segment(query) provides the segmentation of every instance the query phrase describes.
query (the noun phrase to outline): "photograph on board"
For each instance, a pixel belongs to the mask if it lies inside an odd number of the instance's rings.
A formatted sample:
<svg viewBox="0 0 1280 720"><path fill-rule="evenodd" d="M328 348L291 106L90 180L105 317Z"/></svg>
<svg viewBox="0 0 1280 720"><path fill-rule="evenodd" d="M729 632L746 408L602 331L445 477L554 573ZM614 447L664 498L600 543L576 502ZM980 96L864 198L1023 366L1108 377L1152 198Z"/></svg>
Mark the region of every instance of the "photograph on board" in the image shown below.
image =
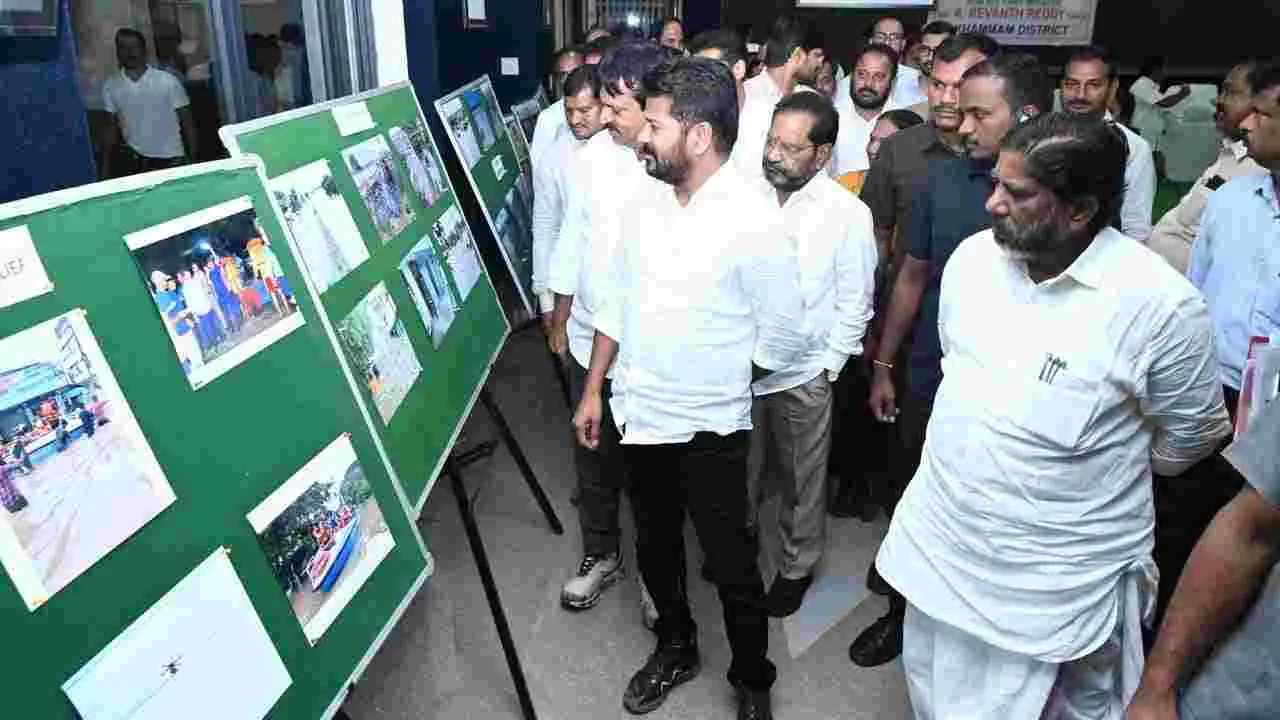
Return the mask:
<svg viewBox="0 0 1280 720"><path fill-rule="evenodd" d="M529 147L526 138L518 120L514 115L504 116L504 122L511 140L517 160L520 166L522 175L532 175L532 170Z"/></svg>
<svg viewBox="0 0 1280 720"><path fill-rule="evenodd" d="M409 187L401 181L389 146L383 136L375 136L363 142L345 149L342 154L381 240L385 245L413 221L414 213L410 200Z"/></svg>
<svg viewBox="0 0 1280 720"><path fill-rule="evenodd" d="M496 105L491 106L491 97L479 90L469 90L462 94L470 111L472 121L483 152L488 150L496 143L496 129L497 125L495 121Z"/></svg>
<svg viewBox="0 0 1280 720"><path fill-rule="evenodd" d="M400 265L401 272L420 315L431 337L434 348L439 348L456 315L458 304L450 288L444 263L436 250L431 237L427 236L421 239L408 253Z"/></svg>
<svg viewBox="0 0 1280 720"><path fill-rule="evenodd" d="M136 420L81 311L75 309L0 340L0 560L30 610L34 610L145 525L175 500L174 494Z"/></svg>
<svg viewBox="0 0 1280 720"><path fill-rule="evenodd" d="M366 385L373 399L384 425L388 424L421 372L421 367L408 338L404 323L399 317L395 303L383 283L379 283L355 306L337 328L338 337L352 364L353 368Z"/></svg>
<svg viewBox="0 0 1280 720"><path fill-rule="evenodd" d="M276 579L311 645L317 642L396 544L348 436L344 434L326 447L246 516Z"/></svg>
<svg viewBox="0 0 1280 720"><path fill-rule="evenodd" d="M473 125L465 103L461 97L454 97L439 106L446 121L446 125L458 151L467 167L471 168L481 159L482 154Z"/></svg>
<svg viewBox="0 0 1280 720"><path fill-rule="evenodd" d="M367 247L333 176L327 161L319 160L269 180L269 186L296 241L303 260L319 292L323 292L337 282L370 257Z"/></svg>
<svg viewBox="0 0 1280 720"><path fill-rule="evenodd" d="M304 324L294 293L276 254L284 244L266 236L249 197L242 197L128 235L125 239L149 289L184 372L194 390L202 387Z"/></svg>
<svg viewBox="0 0 1280 720"><path fill-rule="evenodd" d="M404 161L409 170L411 183L423 202L424 207L430 208L446 189L443 172L437 155L426 126L419 117L413 124L390 128L389 135L391 142Z"/></svg>
<svg viewBox="0 0 1280 720"><path fill-rule="evenodd" d="M437 245L444 254L452 274L459 298L461 303L465 303L472 289L478 281L482 272L481 260L477 252L473 237L458 207L454 204L433 225L432 231Z"/></svg>
<svg viewBox="0 0 1280 720"><path fill-rule="evenodd" d="M517 280L527 293L531 293L532 281L532 269L531 244L522 236L514 215L508 207L502 207L494 221L496 231L505 256Z"/></svg>
<svg viewBox="0 0 1280 720"><path fill-rule="evenodd" d="M227 549L218 548L66 681L62 687L81 720L197 720L210 717L262 720L293 682L233 566Z"/></svg>

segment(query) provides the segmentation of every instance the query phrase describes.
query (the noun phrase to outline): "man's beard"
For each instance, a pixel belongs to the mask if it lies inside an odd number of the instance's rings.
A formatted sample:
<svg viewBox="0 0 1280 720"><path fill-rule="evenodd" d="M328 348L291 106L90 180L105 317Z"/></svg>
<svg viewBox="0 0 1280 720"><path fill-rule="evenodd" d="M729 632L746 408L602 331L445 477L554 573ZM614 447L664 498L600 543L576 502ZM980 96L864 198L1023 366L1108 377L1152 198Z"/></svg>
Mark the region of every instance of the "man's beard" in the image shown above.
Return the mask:
<svg viewBox="0 0 1280 720"><path fill-rule="evenodd" d="M872 89L866 88L867 89L856 90L850 94L852 101L859 109L868 110L877 110L881 108L886 104L888 97L888 93L882 94Z"/></svg>
<svg viewBox="0 0 1280 720"><path fill-rule="evenodd" d="M1036 268L1064 270L1076 255L1079 244L1078 239L1072 237L1070 228L1053 212L1047 217L1038 218L1028 226L1019 229L1008 216L994 220L992 228L993 236L997 244L1016 259Z"/></svg>
<svg viewBox="0 0 1280 720"><path fill-rule="evenodd" d="M788 193L795 192L804 187L811 178L812 174L804 177L791 174L780 164L775 164L763 159L762 165L765 178L775 189Z"/></svg>
<svg viewBox="0 0 1280 720"><path fill-rule="evenodd" d="M1089 103L1085 101L1069 101L1064 104L1065 109L1068 113L1079 116L1102 118L1106 112L1105 107L1100 110L1095 108Z"/></svg>
<svg viewBox="0 0 1280 720"><path fill-rule="evenodd" d="M671 185L679 185L687 178L689 171L689 164L686 157L680 156L674 159L665 159L659 158L652 144L642 144L638 150L639 157L644 164L646 171L651 177Z"/></svg>

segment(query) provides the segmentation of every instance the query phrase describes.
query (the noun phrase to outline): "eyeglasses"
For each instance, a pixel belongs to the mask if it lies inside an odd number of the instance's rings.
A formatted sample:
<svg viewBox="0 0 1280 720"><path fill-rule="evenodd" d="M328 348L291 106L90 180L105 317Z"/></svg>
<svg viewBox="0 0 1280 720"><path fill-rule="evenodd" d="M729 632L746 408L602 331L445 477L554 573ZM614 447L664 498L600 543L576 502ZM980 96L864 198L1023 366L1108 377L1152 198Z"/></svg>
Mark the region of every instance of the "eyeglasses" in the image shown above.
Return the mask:
<svg viewBox="0 0 1280 720"><path fill-rule="evenodd" d="M905 40L905 34L901 33L891 33L877 32L872 34L871 38L873 42L885 44L900 42Z"/></svg>
<svg viewBox="0 0 1280 720"><path fill-rule="evenodd" d="M775 137L771 137L767 140L765 148L767 152L777 149L781 151L784 155L791 156L798 155L810 149L818 147L812 143L797 147L782 142Z"/></svg>

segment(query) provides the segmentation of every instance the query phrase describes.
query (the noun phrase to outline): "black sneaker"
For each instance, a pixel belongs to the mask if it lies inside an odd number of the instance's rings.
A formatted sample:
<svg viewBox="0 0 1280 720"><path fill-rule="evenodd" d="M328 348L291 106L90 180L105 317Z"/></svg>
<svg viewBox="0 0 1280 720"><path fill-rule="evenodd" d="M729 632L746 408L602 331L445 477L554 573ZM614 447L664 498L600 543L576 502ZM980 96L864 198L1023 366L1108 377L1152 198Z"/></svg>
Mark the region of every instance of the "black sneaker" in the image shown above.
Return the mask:
<svg viewBox="0 0 1280 720"><path fill-rule="evenodd" d="M751 690L740 684L734 684L736 693L738 710L737 715L738 720L772 720L771 699L769 690L761 691Z"/></svg>
<svg viewBox="0 0 1280 720"><path fill-rule="evenodd" d="M765 600L768 613L771 617L781 618L790 616L800 608L805 595L813 580L812 575L797 579L789 579L778 574L770 587Z"/></svg>
<svg viewBox="0 0 1280 720"><path fill-rule="evenodd" d="M624 709L633 714L643 714L651 712L661 706L672 689L696 677L701 668L696 642L660 643L643 667L633 675L626 689L623 700Z"/></svg>

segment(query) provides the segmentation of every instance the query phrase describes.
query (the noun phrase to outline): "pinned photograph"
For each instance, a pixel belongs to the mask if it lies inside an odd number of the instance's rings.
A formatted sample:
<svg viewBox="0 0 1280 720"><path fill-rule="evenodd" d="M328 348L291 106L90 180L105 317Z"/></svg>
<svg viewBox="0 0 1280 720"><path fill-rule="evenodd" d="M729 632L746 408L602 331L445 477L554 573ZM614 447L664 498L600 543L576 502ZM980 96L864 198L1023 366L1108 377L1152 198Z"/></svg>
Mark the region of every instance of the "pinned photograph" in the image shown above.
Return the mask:
<svg viewBox="0 0 1280 720"><path fill-rule="evenodd" d="M356 373L360 375L371 395L384 425L388 424L421 372L421 367L410 342L403 322L399 317L395 303L383 283L379 283L357 304L337 328L338 337Z"/></svg>
<svg viewBox="0 0 1280 720"><path fill-rule="evenodd" d="M61 686L82 720L211 720L225 718L259 720L265 717L291 684L291 677L259 618L225 548L218 548Z"/></svg>
<svg viewBox="0 0 1280 720"><path fill-rule="evenodd" d="M481 159L482 154L467 106L461 97L455 97L439 106L446 121L447 127L458 151L467 167L471 168Z"/></svg>
<svg viewBox="0 0 1280 720"><path fill-rule="evenodd" d="M379 135L344 150L342 154L363 201L384 244L390 241L412 222L414 218L408 186L401 181L389 146L384 138Z"/></svg>
<svg viewBox="0 0 1280 720"><path fill-rule="evenodd" d="M319 160L269 180L269 186L296 241L303 260L319 292L323 292L369 258L369 252L326 161Z"/></svg>
<svg viewBox="0 0 1280 720"><path fill-rule="evenodd" d="M465 91L463 96L471 114L473 124L482 149L486 151L495 144L497 123L495 121L496 103L491 104L492 100L491 96L478 90Z"/></svg>
<svg viewBox="0 0 1280 720"><path fill-rule="evenodd" d="M246 516L276 579L311 645L319 640L396 544L348 436L343 435L326 447Z"/></svg>
<svg viewBox="0 0 1280 720"><path fill-rule="evenodd" d="M444 255L451 271L461 304L465 303L472 289L478 281L482 272L481 260L476 250L473 237L458 207L454 204L433 225L432 231L437 246Z"/></svg>
<svg viewBox="0 0 1280 720"><path fill-rule="evenodd" d="M193 389L199 389L304 324L294 293L277 256L280 246L265 234L249 197L241 197L126 236L125 240L147 284L183 370Z"/></svg>
<svg viewBox="0 0 1280 720"><path fill-rule="evenodd" d="M458 305L450 288L445 266L433 243L430 236L422 238L409 252L400 265L401 272L420 315L432 339L434 347L439 348L456 315Z"/></svg>
<svg viewBox="0 0 1280 720"><path fill-rule="evenodd" d="M527 292L531 294L532 280L532 268L531 243L526 243L517 224L514 214L505 206L499 211L494 224L504 255L516 279Z"/></svg>
<svg viewBox="0 0 1280 720"><path fill-rule="evenodd" d="M517 161L523 174L532 176L532 169L528 142L519 120L513 115L504 116L504 122L506 126L508 135L511 139Z"/></svg>
<svg viewBox="0 0 1280 720"><path fill-rule="evenodd" d="M148 523L175 500L174 495L81 312L76 309L0 340L0 560L30 611L36 609Z"/></svg>
<svg viewBox="0 0 1280 720"><path fill-rule="evenodd" d="M424 207L431 207L447 188L439 159L425 125L419 117L413 124L392 128L389 132L390 141L404 161L409 170L411 182L421 199Z"/></svg>

